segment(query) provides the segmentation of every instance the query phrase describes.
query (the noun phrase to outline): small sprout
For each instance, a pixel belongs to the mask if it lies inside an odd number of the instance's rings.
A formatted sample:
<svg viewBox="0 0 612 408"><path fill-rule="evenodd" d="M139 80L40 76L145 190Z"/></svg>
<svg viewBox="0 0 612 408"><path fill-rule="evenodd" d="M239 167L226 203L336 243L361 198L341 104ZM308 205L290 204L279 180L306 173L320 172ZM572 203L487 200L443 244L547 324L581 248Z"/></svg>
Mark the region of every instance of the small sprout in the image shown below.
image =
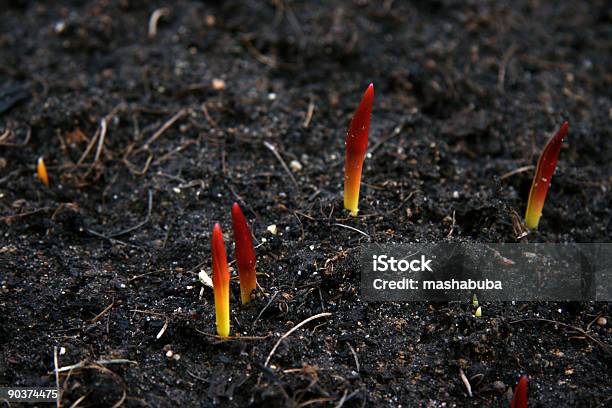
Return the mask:
<svg viewBox="0 0 612 408"><path fill-rule="evenodd" d="M356 216L358 212L359 194L363 162L365 158L368 142L368 137L374 93L374 85L371 83L366 90L358 107L353 116L347 133L345 142L346 148L344 196L344 205L345 209L349 210L352 216Z"/></svg>
<svg viewBox="0 0 612 408"><path fill-rule="evenodd" d="M232 205L232 217L235 245L235 256L238 269L242 304L250 302L251 294L256 288L257 284L255 267L256 265L256 256L251 237L251 232L241 209L237 202Z"/></svg>
<svg viewBox="0 0 612 408"><path fill-rule="evenodd" d="M472 299L472 303L474 307L478 307L479 306L479 302L477 297L476 294L474 294Z"/></svg>
<svg viewBox="0 0 612 408"><path fill-rule="evenodd" d="M212 276L215 306L216 322L216 326L218 335L225 337L229 336L230 330L229 289L230 277L222 231L220 225L216 223L213 230L211 247L212 251L212 265L213 269Z"/></svg>
<svg viewBox="0 0 612 408"><path fill-rule="evenodd" d="M525 217L525 223L528 229L536 229L538 225L542 212L547 193L550 187L551 179L556 167L561 146L569 127L569 122L564 122L559 130L548 142L544 148L539 158L533 180L529 196Z"/></svg>
<svg viewBox="0 0 612 408"><path fill-rule="evenodd" d="M37 165L37 175L39 180L47 187L49 187L49 181L45 163L42 157L41 156L38 160Z"/></svg>
<svg viewBox="0 0 612 408"><path fill-rule="evenodd" d="M482 309L480 306L476 309L475 313L475 317L481 317L482 315Z"/></svg>
<svg viewBox="0 0 612 408"><path fill-rule="evenodd" d="M528 399L527 395L528 383L528 377L524 375L520 379L518 384L515 390L513 398L511 402L510 408L527 408Z"/></svg>

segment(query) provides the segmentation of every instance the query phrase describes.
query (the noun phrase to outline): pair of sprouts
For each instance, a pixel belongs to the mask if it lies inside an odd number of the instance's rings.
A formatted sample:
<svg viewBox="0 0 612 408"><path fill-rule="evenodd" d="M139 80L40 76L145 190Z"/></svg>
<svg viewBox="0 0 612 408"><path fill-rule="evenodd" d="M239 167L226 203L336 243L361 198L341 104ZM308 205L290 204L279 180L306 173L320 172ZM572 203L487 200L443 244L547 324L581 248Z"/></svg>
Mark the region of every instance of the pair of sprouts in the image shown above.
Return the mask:
<svg viewBox="0 0 612 408"><path fill-rule="evenodd" d="M229 302L230 276L223 236L220 224L216 223L213 229L211 245L212 255L212 274L217 332L219 336L228 337L230 332L230 313ZM252 242L251 233L244 215L239 205L235 202L232 207L232 220L235 245L235 257L239 276L242 305L250 301L252 292L256 289L257 284L255 267L256 263L255 251Z"/></svg>
<svg viewBox="0 0 612 408"><path fill-rule="evenodd" d="M370 84L364 94L358 107L353 116L348 129L345 142L346 148L344 189L344 206L352 216L357 216L358 210L359 196L363 164L366 155L374 92L374 85ZM525 215L525 225L530 229L536 229L542 214L544 204L557 163L559 154L563 140L569 128L568 122L564 122L559 130L548 142L540 155L532 183Z"/></svg>

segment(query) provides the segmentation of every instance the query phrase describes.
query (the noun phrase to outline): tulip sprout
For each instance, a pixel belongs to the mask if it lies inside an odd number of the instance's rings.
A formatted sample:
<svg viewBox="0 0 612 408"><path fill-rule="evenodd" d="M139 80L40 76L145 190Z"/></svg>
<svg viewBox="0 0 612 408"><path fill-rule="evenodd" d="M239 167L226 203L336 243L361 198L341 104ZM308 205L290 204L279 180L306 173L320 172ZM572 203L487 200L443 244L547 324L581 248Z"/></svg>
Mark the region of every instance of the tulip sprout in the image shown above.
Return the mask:
<svg viewBox="0 0 612 408"><path fill-rule="evenodd" d="M349 210L352 216L356 216L358 212L358 207L361 177L363 162L365 158L368 142L368 137L370 122L374 93L374 87L371 83L365 92L359 105L352 118L345 140L346 147L344 197L344 207Z"/></svg>
<svg viewBox="0 0 612 408"><path fill-rule="evenodd" d="M527 395L528 383L528 377L524 375L520 379L518 384L515 390L513 398L511 402L510 408L527 408L528 399Z"/></svg>
<svg viewBox="0 0 612 408"><path fill-rule="evenodd" d="M49 187L49 181L45 163L42 157L41 156L38 160L37 165L37 175L39 180L47 187Z"/></svg>
<svg viewBox="0 0 612 408"><path fill-rule="evenodd" d="M525 217L525 223L528 229L536 229L539 223L547 193L550 187L551 179L556 167L561 146L569 127L568 122L564 122L559 130L548 142L539 157L531 188L528 201Z"/></svg>
<svg viewBox="0 0 612 408"><path fill-rule="evenodd" d="M251 293L255 290L257 285L255 265L256 265L256 258L251 236L251 232L241 209L237 202L232 205L232 217L235 245L235 256L239 274L241 297L242 303L245 304L249 302L251 298Z"/></svg>
<svg viewBox="0 0 612 408"><path fill-rule="evenodd" d="M229 269L227 261L226 252L220 225L217 223L214 227L212 237L212 242L211 246L212 252L212 276L215 306L216 323L216 327L218 335L225 337L229 336L230 331L229 289L230 278Z"/></svg>

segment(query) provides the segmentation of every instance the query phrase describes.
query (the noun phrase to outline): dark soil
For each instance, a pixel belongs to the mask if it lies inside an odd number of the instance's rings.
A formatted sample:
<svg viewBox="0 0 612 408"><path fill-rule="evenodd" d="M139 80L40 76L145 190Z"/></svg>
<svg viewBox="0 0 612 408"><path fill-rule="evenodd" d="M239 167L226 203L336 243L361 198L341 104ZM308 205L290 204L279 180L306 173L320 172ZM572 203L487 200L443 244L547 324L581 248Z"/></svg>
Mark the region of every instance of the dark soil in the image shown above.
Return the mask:
<svg viewBox="0 0 612 408"><path fill-rule="evenodd" d="M530 406L610 406L612 388L611 359L604 346L612 344L611 326L588 325L600 315L609 316L610 303L484 303L482 319L474 318L471 303L367 303L360 300L358 259L361 245L370 242L406 242L452 240L518 242L512 218L523 214L533 169L502 176L534 163L542 145L565 119L571 124L539 229L522 240L549 242L608 242L612 234L612 12L607 1L414 1L259 1L161 2L123 0L46 2L0 1L0 154L0 386L54 386L54 346L61 366L83 363L60 377L63 405L110 406L123 400L123 406L299 405L392 406L505 406L520 374L530 375ZM257 240L260 291L255 301L241 307L237 280L232 283L232 334L252 337L225 342L214 337L213 292L198 281L199 270L210 271L210 235L214 222L221 222L230 245L230 205L240 201ZM375 82L376 94L359 218L349 218L342 207L344 134L367 83ZM266 368L263 364L279 337L308 317L324 312L332 315L309 322L282 342ZM297 159L303 168L293 171L296 186L264 142L274 145L287 165ZM51 185L47 190L34 176L38 156L47 162ZM165 5L155 38L147 36L150 15ZM470 397L459 376L460 368L470 380L474 396ZM567 326L532 320L537 317L562 322ZM590 339L569 327L586 328ZM276 236L266 230L272 223L279 228ZM168 129L157 131L178 113ZM336 224L352 226L367 236Z"/></svg>

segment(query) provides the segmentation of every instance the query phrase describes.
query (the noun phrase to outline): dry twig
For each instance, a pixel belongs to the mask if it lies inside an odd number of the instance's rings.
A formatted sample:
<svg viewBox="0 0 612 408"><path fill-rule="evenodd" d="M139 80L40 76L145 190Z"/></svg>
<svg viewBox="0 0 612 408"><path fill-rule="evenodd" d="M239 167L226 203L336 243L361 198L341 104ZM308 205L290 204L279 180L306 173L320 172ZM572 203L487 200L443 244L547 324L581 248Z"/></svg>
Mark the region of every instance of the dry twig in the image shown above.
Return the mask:
<svg viewBox="0 0 612 408"><path fill-rule="evenodd" d="M274 59L267 56L261 53L253 44L250 37L246 35L242 37L242 42L248 52L252 54L255 58L259 62L272 68L277 68L277 63Z"/></svg>
<svg viewBox="0 0 612 408"><path fill-rule="evenodd" d="M26 133L24 140L18 143L6 142L15 132L11 129L6 129L0 136L0 146L5 147L25 147L29 143L31 136L31 130L30 126L26 125L24 126L27 128Z"/></svg>
<svg viewBox="0 0 612 408"><path fill-rule="evenodd" d="M370 235L365 232L351 226L339 223L334 223L333 225L339 226L345 228L359 233L367 237L368 238L370 238Z"/></svg>
<svg viewBox="0 0 612 408"><path fill-rule="evenodd" d="M157 33L157 29L158 23L161 17L169 16L170 11L167 7L163 7L155 10L151 15L149 20L148 27L148 37L151 39L155 37Z"/></svg>
<svg viewBox="0 0 612 408"><path fill-rule="evenodd" d="M350 350L353 355L355 361L356 367L356 372L359 373L360 371L360 364L358 358L358 356L356 352L349 342L346 342L346 343Z"/></svg>
<svg viewBox="0 0 612 408"><path fill-rule="evenodd" d="M105 359L101 359L94 362L94 364L102 366L118 364L133 364L137 366L138 362L126 359L115 359L109 360ZM86 360L84 360L72 365L62 367L57 369L57 373L75 370L78 369L87 368L91 368L91 363Z"/></svg>
<svg viewBox="0 0 612 408"><path fill-rule="evenodd" d="M121 231L107 235L88 229L88 232L94 235L100 236L104 238L109 239L115 238L119 236L127 234L136 230L140 228L149 222L152 210L152 192L150 189L148 192L148 207L147 214L144 220L137 224L131 227Z"/></svg>
<svg viewBox="0 0 612 408"><path fill-rule="evenodd" d="M264 340L271 336L270 335L262 336L222 336L205 332L198 329L194 329L199 333L208 337L214 338L220 342L233 341L240 341L249 340L253 341L258 340Z"/></svg>
<svg viewBox="0 0 612 408"><path fill-rule="evenodd" d="M519 47L514 43L506 52L502 57L502 60L499 67L498 74L497 88L499 93L504 93L504 86L505 82L506 70L508 64L513 55Z"/></svg>
<svg viewBox="0 0 612 408"><path fill-rule="evenodd" d="M523 319L510 322L508 324L513 324L522 322L537 321L549 323L557 325L574 330L600 347L603 351L612 356L612 347L609 345L597 339L589 334L582 328L565 323L548 319L538 318L530 318L528 319Z"/></svg>
<svg viewBox="0 0 612 408"><path fill-rule="evenodd" d="M276 297L280 292L281 291L278 291L274 293L266 305L260 312L255 320L252 325L252 328L254 328L256 324L259 320L265 311L272 303Z"/></svg>
<svg viewBox="0 0 612 408"><path fill-rule="evenodd" d="M461 379L465 386L468 393L469 397L472 397L473 396L472 392L471 385L462 368L459 368L459 374Z"/></svg>
<svg viewBox="0 0 612 408"><path fill-rule="evenodd" d="M310 317L306 319L300 323L295 326L283 335L276 343L270 352L263 366L267 368L270 361L276 350L282 341L292 334L295 331L304 325L311 321L322 317L331 316L333 313L325 312L326 313L321 313Z"/></svg>
<svg viewBox="0 0 612 408"><path fill-rule="evenodd" d="M92 319L90 321L91 325L92 324L96 322L104 316L107 312L111 310L111 309L114 305L114 299L113 302L108 306L101 312Z"/></svg>
<svg viewBox="0 0 612 408"><path fill-rule="evenodd" d="M279 153L276 147L270 143L266 141L262 142L265 146L267 148L271 151L281 164L283 168L289 176L291 180L295 186L297 190L299 190L299 186L296 180L285 162Z"/></svg>
<svg viewBox="0 0 612 408"><path fill-rule="evenodd" d="M145 143L140 150L147 150L153 142L154 142L161 136L176 122L180 119L187 114L187 109L181 109L160 127Z"/></svg>
<svg viewBox="0 0 612 408"><path fill-rule="evenodd" d="M58 357L58 351L57 346L54 346L54 371L56 384L56 388L58 391L56 399L56 408L60 408L61 403L60 403L59 382L59 373L58 364L59 366Z"/></svg>
<svg viewBox="0 0 612 408"><path fill-rule="evenodd" d="M304 121L302 125L303 128L308 128L310 125L313 115L315 107L314 101L311 97L311 99L309 103L306 115Z"/></svg>
<svg viewBox="0 0 612 408"><path fill-rule="evenodd" d="M510 171L500 176L500 180L501 180L526 171L532 170L535 167L532 165L526 165L528 166L523 166Z"/></svg>

